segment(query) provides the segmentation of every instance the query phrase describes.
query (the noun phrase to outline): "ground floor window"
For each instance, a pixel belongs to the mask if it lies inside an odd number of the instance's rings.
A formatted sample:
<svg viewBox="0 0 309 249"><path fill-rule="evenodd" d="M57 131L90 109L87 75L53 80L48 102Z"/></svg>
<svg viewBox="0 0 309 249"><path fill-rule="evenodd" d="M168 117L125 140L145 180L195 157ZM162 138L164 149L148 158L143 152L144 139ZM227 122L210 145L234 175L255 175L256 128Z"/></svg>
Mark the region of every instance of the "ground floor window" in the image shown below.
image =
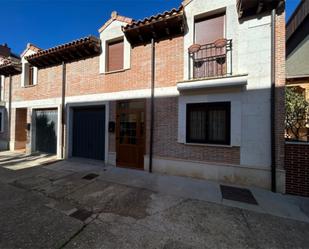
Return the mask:
<svg viewBox="0 0 309 249"><path fill-rule="evenodd" d="M187 104L187 124L186 141L189 143L198 143L217 144L230 145L230 119L231 106L230 102L216 102L214 103L197 103Z"/></svg>

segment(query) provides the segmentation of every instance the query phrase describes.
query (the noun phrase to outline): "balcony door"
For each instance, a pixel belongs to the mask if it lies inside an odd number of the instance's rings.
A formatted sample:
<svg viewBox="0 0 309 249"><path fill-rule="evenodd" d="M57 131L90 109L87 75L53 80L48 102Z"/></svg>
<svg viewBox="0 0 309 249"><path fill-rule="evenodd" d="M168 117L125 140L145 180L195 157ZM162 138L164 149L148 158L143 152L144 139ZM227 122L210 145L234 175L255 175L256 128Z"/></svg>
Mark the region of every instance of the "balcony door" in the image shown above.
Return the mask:
<svg viewBox="0 0 309 249"><path fill-rule="evenodd" d="M225 38L225 14L221 14L201 19L197 19L195 22L195 43L201 45L201 49L194 55L194 69L193 73L194 78L200 78L221 76L226 74L226 46L219 45L219 43L215 43L219 40Z"/></svg>

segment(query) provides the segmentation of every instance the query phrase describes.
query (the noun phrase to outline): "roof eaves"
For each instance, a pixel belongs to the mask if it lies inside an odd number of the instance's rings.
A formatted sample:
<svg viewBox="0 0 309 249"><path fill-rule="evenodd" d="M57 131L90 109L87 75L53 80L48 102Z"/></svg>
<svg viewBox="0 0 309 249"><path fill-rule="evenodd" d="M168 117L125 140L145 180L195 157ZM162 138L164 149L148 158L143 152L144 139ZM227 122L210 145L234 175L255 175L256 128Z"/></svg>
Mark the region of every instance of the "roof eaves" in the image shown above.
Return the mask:
<svg viewBox="0 0 309 249"><path fill-rule="evenodd" d="M175 16L173 15L183 14L183 5L181 5L178 9L174 8L172 10L163 12L164 13L159 13L156 15L152 15L154 16L147 17L141 20L134 21L131 23L123 27L124 32L125 31L129 29L130 29L147 25L151 24L154 22L162 19L163 20L170 17Z"/></svg>
<svg viewBox="0 0 309 249"><path fill-rule="evenodd" d="M45 50L42 50L34 54L27 56L26 59L32 59L38 57L55 52L63 50L67 48L75 45L84 43L88 41L92 41L99 42L99 40L97 37L90 35L89 36L71 41L71 42L59 45Z"/></svg>

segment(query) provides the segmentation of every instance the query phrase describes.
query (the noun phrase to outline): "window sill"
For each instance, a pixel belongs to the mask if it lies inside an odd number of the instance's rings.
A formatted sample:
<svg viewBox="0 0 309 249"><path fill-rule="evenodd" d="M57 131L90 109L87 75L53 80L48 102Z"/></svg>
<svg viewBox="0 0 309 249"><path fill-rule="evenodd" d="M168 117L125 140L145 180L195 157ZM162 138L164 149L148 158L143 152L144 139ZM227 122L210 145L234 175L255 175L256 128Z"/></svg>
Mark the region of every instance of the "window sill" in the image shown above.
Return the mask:
<svg viewBox="0 0 309 249"><path fill-rule="evenodd" d="M119 73L121 72L124 72L130 69L131 68L126 69L123 69L111 71L100 73L105 75Z"/></svg>
<svg viewBox="0 0 309 249"><path fill-rule="evenodd" d="M31 88L36 86L36 84L32 85L28 85L22 87L24 88Z"/></svg>
<svg viewBox="0 0 309 249"><path fill-rule="evenodd" d="M208 144L204 143L206 144L198 143L190 143L184 142L186 143L182 143L185 145L194 146L211 147L216 147L229 148L236 147L231 145L215 144Z"/></svg>

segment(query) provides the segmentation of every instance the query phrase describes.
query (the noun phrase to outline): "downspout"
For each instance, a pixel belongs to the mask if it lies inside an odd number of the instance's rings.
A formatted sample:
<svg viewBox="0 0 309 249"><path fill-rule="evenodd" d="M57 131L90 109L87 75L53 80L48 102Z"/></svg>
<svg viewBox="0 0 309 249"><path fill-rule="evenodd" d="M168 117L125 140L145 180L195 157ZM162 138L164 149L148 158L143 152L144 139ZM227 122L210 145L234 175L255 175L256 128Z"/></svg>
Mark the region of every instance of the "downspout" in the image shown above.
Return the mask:
<svg viewBox="0 0 309 249"><path fill-rule="evenodd" d="M9 96L8 111L9 111L8 116L8 145L9 148L8 148L10 151L11 137L11 120L12 114L11 116L12 108L12 77L10 73L9 78Z"/></svg>
<svg viewBox="0 0 309 249"><path fill-rule="evenodd" d="M155 45L154 38L152 38L151 41L151 108L150 127L150 139L149 158L149 173L152 173L153 159L153 143L154 125L154 96L155 78Z"/></svg>
<svg viewBox="0 0 309 249"><path fill-rule="evenodd" d="M275 137L276 139L275 132L275 79L276 81L275 74L275 55L276 57L275 50L275 37L276 13L276 9L272 9L271 16L271 188L272 192L276 192L276 148Z"/></svg>
<svg viewBox="0 0 309 249"><path fill-rule="evenodd" d="M64 137L65 127L65 100L66 82L66 64L63 60L62 65L62 89L61 106L61 143L61 158L64 159L64 151L65 141Z"/></svg>

